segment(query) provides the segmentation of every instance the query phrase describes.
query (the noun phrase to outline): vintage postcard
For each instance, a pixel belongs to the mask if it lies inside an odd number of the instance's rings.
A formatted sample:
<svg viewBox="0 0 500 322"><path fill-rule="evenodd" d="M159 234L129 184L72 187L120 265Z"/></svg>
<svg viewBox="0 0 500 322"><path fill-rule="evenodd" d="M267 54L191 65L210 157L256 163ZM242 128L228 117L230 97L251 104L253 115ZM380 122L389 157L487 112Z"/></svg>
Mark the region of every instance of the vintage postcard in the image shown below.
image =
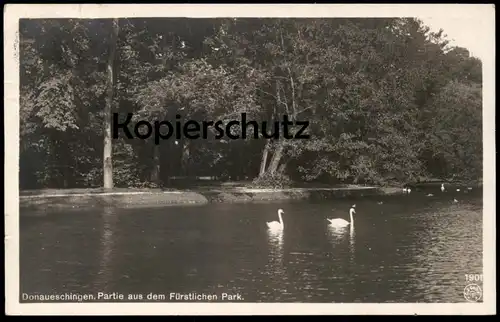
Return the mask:
<svg viewBox="0 0 500 322"><path fill-rule="evenodd" d="M485 4L365 5L358 4L242 5L205 4L9 4L4 11L4 78L6 315L80 314L173 315L430 315L496 315L495 200L495 35L494 6Z"/></svg>

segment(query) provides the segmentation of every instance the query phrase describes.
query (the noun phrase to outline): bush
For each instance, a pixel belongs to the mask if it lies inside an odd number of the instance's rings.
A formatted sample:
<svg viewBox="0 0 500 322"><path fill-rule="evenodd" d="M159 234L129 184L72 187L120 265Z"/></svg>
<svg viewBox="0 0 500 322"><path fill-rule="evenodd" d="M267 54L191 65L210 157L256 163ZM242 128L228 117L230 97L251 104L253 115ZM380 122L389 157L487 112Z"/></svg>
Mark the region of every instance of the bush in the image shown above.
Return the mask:
<svg viewBox="0 0 500 322"><path fill-rule="evenodd" d="M271 173L265 173L265 174L254 179L251 184L251 188L257 188L278 189L287 188L291 186L292 180L286 175L279 173L269 174Z"/></svg>

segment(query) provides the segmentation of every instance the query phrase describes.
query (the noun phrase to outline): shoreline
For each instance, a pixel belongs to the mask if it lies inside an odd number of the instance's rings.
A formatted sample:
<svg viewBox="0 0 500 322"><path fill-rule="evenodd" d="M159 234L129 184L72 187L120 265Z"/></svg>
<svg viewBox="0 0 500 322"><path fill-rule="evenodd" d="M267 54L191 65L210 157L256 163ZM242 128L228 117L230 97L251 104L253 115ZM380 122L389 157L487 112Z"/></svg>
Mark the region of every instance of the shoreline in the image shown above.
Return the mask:
<svg viewBox="0 0 500 322"><path fill-rule="evenodd" d="M213 203L244 203L290 201L296 201L310 199L342 198L350 196L361 196L387 194L394 194L396 190L400 192L401 188L385 188L367 186L334 187L270 189L259 189L240 186L232 187L216 186L212 187L200 187L189 189L169 190L163 191L159 189L116 189L106 192L99 188L95 189L56 189L20 191L19 202L21 211L57 210L91 208L102 206L125 209L130 208L143 208L190 205L203 205Z"/></svg>
<svg viewBox="0 0 500 322"><path fill-rule="evenodd" d="M88 209L99 207L108 207L120 209L147 208L173 206L203 205L215 203L249 203L315 200L321 200L341 198L397 195L404 194L401 187L385 187L354 185L331 187L315 187L272 189L261 189L235 185L235 186L214 185L212 186L200 186L189 189L171 189L167 190L155 189L139 189L117 188L110 191L105 191L101 188L85 189L60 189L28 190L20 191L19 202L20 212L42 212L55 210Z"/></svg>
<svg viewBox="0 0 500 322"><path fill-rule="evenodd" d="M284 188L280 189L264 188L255 188L239 187L227 188L219 187L221 188L200 187L192 189L165 190L165 191L158 189L138 189L134 191L136 189L127 189L128 191L98 191L92 191L92 189L69 189L66 191L62 189L34 190L30 191L30 190L20 192L20 199L28 200L34 198L50 198L61 197L84 196L114 196L163 194L167 195L172 194L176 195L183 194L190 192L194 192L202 194L207 192L228 193L273 193L278 192L287 193L293 193L321 191L363 191L380 189L379 187L365 186L357 186L355 187L338 187L326 188L322 187L312 188ZM50 192L52 190L55 192Z"/></svg>

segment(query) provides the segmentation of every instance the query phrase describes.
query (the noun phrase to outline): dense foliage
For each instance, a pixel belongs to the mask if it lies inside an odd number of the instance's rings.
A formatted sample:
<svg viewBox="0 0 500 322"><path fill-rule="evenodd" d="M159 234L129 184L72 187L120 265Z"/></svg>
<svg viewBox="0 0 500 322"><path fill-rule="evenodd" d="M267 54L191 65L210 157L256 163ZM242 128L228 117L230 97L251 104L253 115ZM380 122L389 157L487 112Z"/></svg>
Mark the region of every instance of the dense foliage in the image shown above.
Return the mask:
<svg viewBox="0 0 500 322"><path fill-rule="evenodd" d="M21 145L20 164L21 188L119 186L124 187L169 185L171 176L210 176L254 179L256 185L280 186L291 182L310 181L382 184L413 181L423 177L435 177L444 179L479 180L482 173L482 63L462 48L450 47L441 33L433 33L416 19L126 19L96 20L61 19L47 20L20 20L20 64L21 72L20 103ZM228 120L238 118L241 111L257 121L273 121L285 113L293 120L310 120L310 140L276 140L249 136L246 140L165 140L155 146L153 137L147 140L121 138L114 140L109 137L111 112L130 113L150 121L168 119L173 121L176 113L193 120Z"/></svg>

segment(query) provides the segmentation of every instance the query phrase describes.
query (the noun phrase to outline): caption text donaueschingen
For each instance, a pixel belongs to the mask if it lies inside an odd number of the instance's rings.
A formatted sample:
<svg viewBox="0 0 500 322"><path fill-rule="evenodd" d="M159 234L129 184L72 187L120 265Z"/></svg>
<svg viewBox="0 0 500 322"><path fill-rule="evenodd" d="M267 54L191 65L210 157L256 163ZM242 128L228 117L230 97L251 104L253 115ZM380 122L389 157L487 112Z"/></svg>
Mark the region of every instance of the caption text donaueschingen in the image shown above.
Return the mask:
<svg viewBox="0 0 500 322"><path fill-rule="evenodd" d="M194 292L186 293L177 293L173 292L167 293L132 293L128 294L116 292L109 293L101 292L95 293L69 293L47 294L32 294L22 293L22 301L35 302L83 302L106 301L114 302L115 301L186 301L191 302L204 301L243 301L244 299L240 293L229 293L225 292L217 293L198 293Z"/></svg>

